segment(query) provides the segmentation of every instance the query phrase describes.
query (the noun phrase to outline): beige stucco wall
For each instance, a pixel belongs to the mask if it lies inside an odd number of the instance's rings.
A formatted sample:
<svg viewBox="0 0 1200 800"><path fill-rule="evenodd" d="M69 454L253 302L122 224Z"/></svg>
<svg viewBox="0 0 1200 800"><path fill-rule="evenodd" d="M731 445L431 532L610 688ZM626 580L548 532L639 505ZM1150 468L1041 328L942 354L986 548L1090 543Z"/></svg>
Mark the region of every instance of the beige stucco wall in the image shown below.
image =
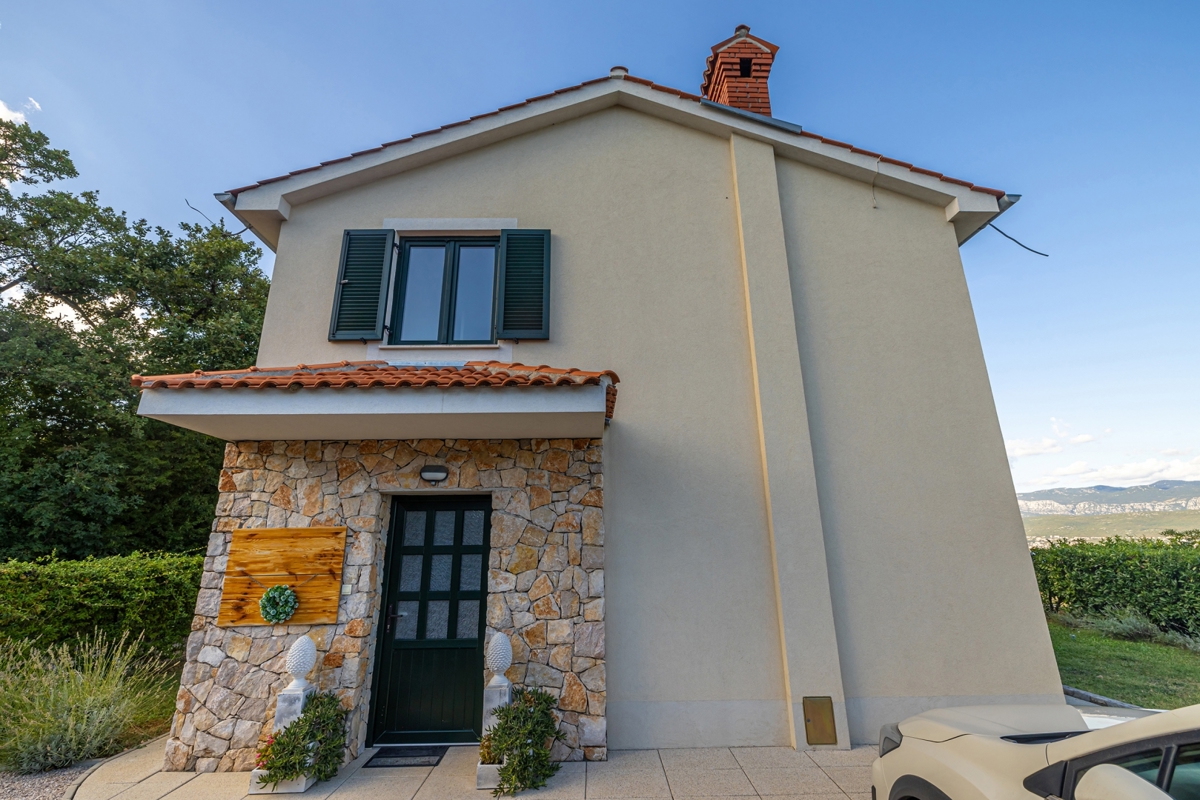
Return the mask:
<svg viewBox="0 0 1200 800"><path fill-rule="evenodd" d="M605 436L608 723L610 748L790 743L777 597L789 597L783 616L809 613L808 586L777 594L774 579L729 141L615 107L292 209L280 239L259 365L363 359L366 346L326 341L342 229L380 227L384 218L518 218L520 226L553 230L551 340L515 344L512 358L523 363L614 370L622 377L616 415ZM868 187L797 164L780 163L777 174L812 447L850 729L856 741L874 740L879 725L920 707L1033 695L1049 700L1057 675L1037 599L954 236L942 209L877 191L880 209L872 209Z"/></svg>
<svg viewBox="0 0 1200 800"><path fill-rule="evenodd" d="M777 634L731 188L728 142L626 110L613 109L294 209L282 230L259 364L283 364L365 358L365 347L325 341L342 229L379 227L387 217L518 217L521 226L553 230L551 340L516 344L512 357L523 363L615 370L621 378L617 415L605 438L607 463L608 705L610 747L787 743L781 658Z"/></svg>
<svg viewBox="0 0 1200 800"><path fill-rule="evenodd" d="M851 731L856 740L875 737L879 726L933 705L963 705L978 702L1062 700L1058 674L1042 615L984 360L953 229L941 209L877 189L874 204L869 186L786 160L777 163L797 326Z"/></svg>

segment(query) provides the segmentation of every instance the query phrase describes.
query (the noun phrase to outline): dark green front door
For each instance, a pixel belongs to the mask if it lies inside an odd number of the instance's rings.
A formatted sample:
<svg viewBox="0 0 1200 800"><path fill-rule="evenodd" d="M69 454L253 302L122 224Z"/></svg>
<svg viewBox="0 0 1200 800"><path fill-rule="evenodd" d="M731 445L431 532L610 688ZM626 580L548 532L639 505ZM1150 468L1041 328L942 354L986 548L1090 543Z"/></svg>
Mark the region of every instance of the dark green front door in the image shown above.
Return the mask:
<svg viewBox="0 0 1200 800"><path fill-rule="evenodd" d="M371 719L372 744L476 742L481 732L486 582L491 506L490 497L441 499L394 498L388 540L383 613L377 653Z"/></svg>

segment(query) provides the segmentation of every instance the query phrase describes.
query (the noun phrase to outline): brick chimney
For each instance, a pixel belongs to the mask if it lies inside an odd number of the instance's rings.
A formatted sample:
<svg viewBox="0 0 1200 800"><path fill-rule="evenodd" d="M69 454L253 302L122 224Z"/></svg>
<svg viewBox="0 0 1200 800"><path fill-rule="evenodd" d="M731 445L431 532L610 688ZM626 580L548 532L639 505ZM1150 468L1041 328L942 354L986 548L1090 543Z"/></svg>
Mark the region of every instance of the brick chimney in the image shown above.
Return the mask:
<svg viewBox="0 0 1200 800"><path fill-rule="evenodd" d="M712 47L712 53L707 60L701 86L702 96L711 101L768 116L772 115L767 81L778 46L751 35L749 26L739 25L735 30L734 36Z"/></svg>

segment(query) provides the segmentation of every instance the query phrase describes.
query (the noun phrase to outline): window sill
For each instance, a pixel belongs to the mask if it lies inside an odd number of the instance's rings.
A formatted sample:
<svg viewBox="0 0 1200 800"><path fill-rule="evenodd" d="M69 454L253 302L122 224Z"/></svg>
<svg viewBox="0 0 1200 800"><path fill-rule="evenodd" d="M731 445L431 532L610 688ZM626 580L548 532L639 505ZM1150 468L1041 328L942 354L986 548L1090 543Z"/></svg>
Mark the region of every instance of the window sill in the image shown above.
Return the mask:
<svg viewBox="0 0 1200 800"><path fill-rule="evenodd" d="M460 365L469 361L489 361L512 362L513 341L509 340L502 340L495 343L471 345L442 344L422 345L387 345L369 341L367 348L367 359L372 360L382 360L394 364L417 365L425 364L434 365Z"/></svg>
<svg viewBox="0 0 1200 800"><path fill-rule="evenodd" d="M498 349L502 347L502 342L494 342L496 343L474 344L427 344L419 345L401 344L385 345L381 344L377 346L381 351L388 350L410 350L417 351L440 350L486 349Z"/></svg>

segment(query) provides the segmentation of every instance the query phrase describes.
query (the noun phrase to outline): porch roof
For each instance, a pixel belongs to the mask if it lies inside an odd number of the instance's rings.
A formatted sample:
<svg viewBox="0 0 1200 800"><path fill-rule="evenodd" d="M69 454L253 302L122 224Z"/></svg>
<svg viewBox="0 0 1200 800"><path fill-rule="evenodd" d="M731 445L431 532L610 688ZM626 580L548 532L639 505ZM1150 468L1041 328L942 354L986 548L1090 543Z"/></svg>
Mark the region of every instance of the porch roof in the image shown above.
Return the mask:
<svg viewBox="0 0 1200 800"><path fill-rule="evenodd" d="M615 407L617 375L610 370L596 371L480 361L443 365L394 365L384 361L343 362L330 364L269 367L132 377L133 386L143 389L138 414L231 441L275 439L330 440L440 438L571 438L600 436Z"/></svg>

